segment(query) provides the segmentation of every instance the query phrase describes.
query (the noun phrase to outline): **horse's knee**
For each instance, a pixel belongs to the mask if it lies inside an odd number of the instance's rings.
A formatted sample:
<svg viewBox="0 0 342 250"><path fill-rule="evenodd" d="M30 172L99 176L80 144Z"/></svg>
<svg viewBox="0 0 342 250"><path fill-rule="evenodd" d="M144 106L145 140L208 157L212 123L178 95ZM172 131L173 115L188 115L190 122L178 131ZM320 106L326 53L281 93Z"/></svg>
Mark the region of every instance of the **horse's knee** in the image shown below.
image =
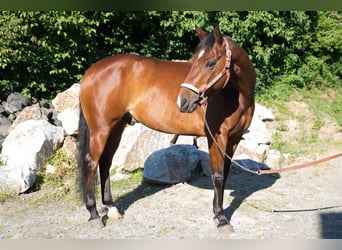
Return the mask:
<svg viewBox="0 0 342 250"><path fill-rule="evenodd" d="M216 183L219 184L223 183L224 179L224 175L223 174L215 173L213 175L212 173L211 179L212 177L212 181L215 185Z"/></svg>

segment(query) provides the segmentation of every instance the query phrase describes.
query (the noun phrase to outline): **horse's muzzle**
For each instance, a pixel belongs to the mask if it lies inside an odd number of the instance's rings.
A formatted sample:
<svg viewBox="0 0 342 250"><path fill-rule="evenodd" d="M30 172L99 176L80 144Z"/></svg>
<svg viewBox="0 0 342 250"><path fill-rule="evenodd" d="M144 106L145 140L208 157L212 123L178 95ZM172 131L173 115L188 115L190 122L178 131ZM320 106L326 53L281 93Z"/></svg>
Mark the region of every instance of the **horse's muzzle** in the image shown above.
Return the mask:
<svg viewBox="0 0 342 250"><path fill-rule="evenodd" d="M179 108L179 111L183 113L190 113L194 112L197 108L198 107L199 97L194 95L190 97L188 96L184 96L180 95L177 100L177 104Z"/></svg>

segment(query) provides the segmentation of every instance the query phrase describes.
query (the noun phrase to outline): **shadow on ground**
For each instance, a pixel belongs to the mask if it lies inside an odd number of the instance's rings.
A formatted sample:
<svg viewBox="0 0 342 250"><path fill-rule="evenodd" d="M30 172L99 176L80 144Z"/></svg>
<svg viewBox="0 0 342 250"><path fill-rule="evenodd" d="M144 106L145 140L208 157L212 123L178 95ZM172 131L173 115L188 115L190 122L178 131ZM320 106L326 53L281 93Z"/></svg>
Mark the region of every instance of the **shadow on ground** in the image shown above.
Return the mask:
<svg viewBox="0 0 342 250"><path fill-rule="evenodd" d="M240 171L233 166L228 177L225 187L225 195L227 195L227 190L231 190L233 191L229 194L234 197L230 205L225 209L225 213L228 219L231 219L234 212L238 209L245 199L254 193L267 188L273 185L280 175L276 174L270 175L263 175L259 176L254 174ZM171 186L172 185L153 184L143 181L139 186L130 192L113 201L115 205L118 208L119 212L123 215L130 205L138 200L156 193ZM204 189L214 189L210 177L204 176L200 170L196 170L192 175L192 178L187 183L193 186ZM247 159L244 165L251 163L251 160ZM242 159L239 163L243 163ZM252 163L256 164L258 163L254 162Z"/></svg>
<svg viewBox="0 0 342 250"><path fill-rule="evenodd" d="M324 239L342 239L342 213L320 213L321 233L321 238Z"/></svg>

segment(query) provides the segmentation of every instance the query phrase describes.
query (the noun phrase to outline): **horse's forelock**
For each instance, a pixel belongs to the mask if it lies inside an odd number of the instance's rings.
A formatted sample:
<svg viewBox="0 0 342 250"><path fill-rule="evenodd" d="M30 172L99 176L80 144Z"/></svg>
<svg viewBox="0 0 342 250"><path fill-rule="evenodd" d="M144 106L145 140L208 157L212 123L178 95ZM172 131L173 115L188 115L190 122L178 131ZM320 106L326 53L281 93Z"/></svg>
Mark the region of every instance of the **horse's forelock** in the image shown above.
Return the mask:
<svg viewBox="0 0 342 250"><path fill-rule="evenodd" d="M202 50L211 50L213 47L215 41L214 34L212 33L208 33L208 35L200 41L201 42L197 45L196 52L198 52Z"/></svg>

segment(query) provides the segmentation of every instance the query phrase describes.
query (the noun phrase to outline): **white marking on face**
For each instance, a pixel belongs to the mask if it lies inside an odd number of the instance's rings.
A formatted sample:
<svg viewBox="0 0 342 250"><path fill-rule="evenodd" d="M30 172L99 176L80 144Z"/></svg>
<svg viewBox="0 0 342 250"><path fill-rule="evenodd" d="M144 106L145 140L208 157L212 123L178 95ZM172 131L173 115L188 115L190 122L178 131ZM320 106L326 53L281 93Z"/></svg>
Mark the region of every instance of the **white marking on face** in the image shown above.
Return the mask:
<svg viewBox="0 0 342 250"><path fill-rule="evenodd" d="M205 52L205 50L202 50L199 52L198 59L202 57Z"/></svg>

